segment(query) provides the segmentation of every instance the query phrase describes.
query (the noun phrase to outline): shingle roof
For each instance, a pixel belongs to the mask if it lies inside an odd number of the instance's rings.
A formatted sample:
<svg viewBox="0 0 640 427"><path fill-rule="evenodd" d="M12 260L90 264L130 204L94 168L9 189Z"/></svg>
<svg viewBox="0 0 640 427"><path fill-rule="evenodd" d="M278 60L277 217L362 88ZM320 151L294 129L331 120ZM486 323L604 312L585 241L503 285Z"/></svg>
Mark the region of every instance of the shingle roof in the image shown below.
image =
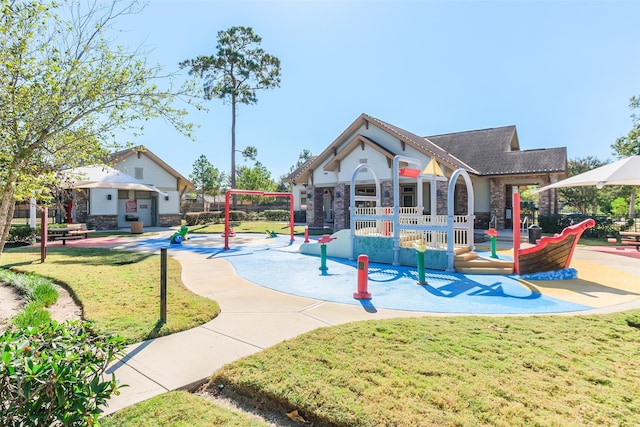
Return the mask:
<svg viewBox="0 0 640 427"><path fill-rule="evenodd" d="M519 143L515 126L504 126L506 127L493 128L431 136L425 138L465 162L473 165L480 175L506 175L551 172L566 172L566 147L520 151Z"/></svg>
<svg viewBox="0 0 640 427"><path fill-rule="evenodd" d="M394 135L400 140L413 146L427 156L436 158L439 162L453 169L465 169L474 175L487 176L550 173L566 173L566 147L530 150L520 150L518 138L515 125L422 137L363 113L331 144L319 155L311 158L288 177L286 181L295 182L300 179L305 179L305 174L309 172L318 164L336 153L335 149L357 130L362 123L369 122Z"/></svg>
<svg viewBox="0 0 640 427"><path fill-rule="evenodd" d="M462 160L453 153L449 152L431 141L412 133L371 116L364 114L362 115L371 122L376 124L382 128L387 130L403 139L412 143L422 150L428 152L435 157L439 161L444 162L457 168L463 168L475 174L475 168L471 166L471 164Z"/></svg>
<svg viewBox="0 0 640 427"><path fill-rule="evenodd" d="M283 181L287 182L291 182L295 183L298 178L305 172L308 170L309 166L318 156L310 156L309 159L296 169Z"/></svg>

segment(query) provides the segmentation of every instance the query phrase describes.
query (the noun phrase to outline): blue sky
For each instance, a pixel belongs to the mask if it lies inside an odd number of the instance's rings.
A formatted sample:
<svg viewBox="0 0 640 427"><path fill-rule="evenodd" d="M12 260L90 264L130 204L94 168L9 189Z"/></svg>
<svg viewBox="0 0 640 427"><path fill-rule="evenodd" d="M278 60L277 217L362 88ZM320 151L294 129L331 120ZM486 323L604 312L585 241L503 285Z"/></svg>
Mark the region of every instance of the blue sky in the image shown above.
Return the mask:
<svg viewBox="0 0 640 427"><path fill-rule="evenodd" d="M270 170L274 179L288 172L304 148L317 155L363 112L422 136L511 125L517 126L521 149L567 146L569 160L587 156L615 160L610 145L631 129L629 97L640 94L640 25L640 1L499 1L305 0L291 1L153 0L141 13L118 22L122 38L133 46L141 44L152 50L148 62L161 64L166 71L179 71L179 61L215 53L217 32L235 26L250 26L262 39L262 48L281 59L282 87L258 93L258 104L239 107L237 126L237 147L257 146L259 160ZM229 173L231 109L220 100L207 101L208 113L193 110L188 118L201 126L196 132L197 142L192 142L159 119L147 123L145 135L130 141L145 145L187 178L196 159L203 153L217 168ZM239 154L236 163L244 164Z"/></svg>

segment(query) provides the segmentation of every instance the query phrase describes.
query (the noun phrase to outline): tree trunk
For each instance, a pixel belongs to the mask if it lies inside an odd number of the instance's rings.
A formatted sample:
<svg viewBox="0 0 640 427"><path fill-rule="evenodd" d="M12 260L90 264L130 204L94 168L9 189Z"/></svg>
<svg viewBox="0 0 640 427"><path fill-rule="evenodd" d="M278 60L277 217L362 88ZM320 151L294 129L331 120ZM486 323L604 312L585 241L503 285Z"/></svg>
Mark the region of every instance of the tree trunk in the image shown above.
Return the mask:
<svg viewBox="0 0 640 427"><path fill-rule="evenodd" d="M630 198L629 212L629 216L630 218L634 218L635 216L635 211L636 193L636 189L634 188L631 193Z"/></svg>
<svg viewBox="0 0 640 427"><path fill-rule="evenodd" d="M15 177L11 175L7 179L8 183L3 192L0 201L0 256L2 254L10 229L15 207L14 193L15 187Z"/></svg>

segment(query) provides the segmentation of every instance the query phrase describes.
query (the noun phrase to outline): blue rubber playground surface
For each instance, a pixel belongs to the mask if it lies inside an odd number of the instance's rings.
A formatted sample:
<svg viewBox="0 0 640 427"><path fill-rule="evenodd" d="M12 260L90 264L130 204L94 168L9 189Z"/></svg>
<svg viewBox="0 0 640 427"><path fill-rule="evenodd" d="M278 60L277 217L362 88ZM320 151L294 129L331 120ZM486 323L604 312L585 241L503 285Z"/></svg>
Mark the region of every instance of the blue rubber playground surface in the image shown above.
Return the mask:
<svg viewBox="0 0 640 427"><path fill-rule="evenodd" d="M357 300L352 296L357 289L357 262L341 258L327 258L327 271L320 271L321 261L319 256L297 253L300 241L290 243L288 237L263 238L253 236L257 241L250 244L239 244L234 239L230 239L230 249L224 250L224 240L220 236L190 235L190 239L178 245L169 245L166 238L141 240L136 246L140 249L158 250L167 246L170 255L172 251L193 251L205 255L209 258L220 258L231 262L239 275L260 286L293 295L338 303L363 306L365 310L390 309L439 313L494 314L535 314L583 311L594 308L543 295L534 288L528 286L515 275L467 275L434 270L426 270L426 285L418 285L417 268L374 263L369 263L368 290L372 295L371 300Z"/></svg>

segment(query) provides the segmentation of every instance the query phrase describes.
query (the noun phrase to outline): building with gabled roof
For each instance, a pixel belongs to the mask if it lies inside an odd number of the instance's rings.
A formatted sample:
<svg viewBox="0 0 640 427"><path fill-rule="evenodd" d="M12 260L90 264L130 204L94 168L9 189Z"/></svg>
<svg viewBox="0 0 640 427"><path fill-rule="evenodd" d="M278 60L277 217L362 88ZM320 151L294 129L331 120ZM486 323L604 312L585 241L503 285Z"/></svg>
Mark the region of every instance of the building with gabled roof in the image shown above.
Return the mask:
<svg viewBox="0 0 640 427"><path fill-rule="evenodd" d="M111 154L108 161L113 169L129 179L120 183L94 181L74 186L76 190L70 193L72 209L67 214L72 222L86 222L88 227L96 229L115 229L129 227L132 222L140 222L145 226L180 226L182 218L180 208L182 195L196 186L144 146L138 146ZM132 186L132 182L145 185Z"/></svg>
<svg viewBox="0 0 640 427"><path fill-rule="evenodd" d="M363 179L358 178L356 194L381 193L381 206L393 206L393 158L398 155L418 159L425 165L436 159L447 178L458 169L465 169L472 180L475 203L475 228L486 229L490 223L497 228L512 227L512 193L522 186L551 184L567 175L567 155L565 147L528 150L521 150L515 125L422 137L363 113L318 155L312 157L288 176L287 181L293 184L294 204L297 210L306 209L307 223L310 227L321 227L329 223L336 230L349 228L349 196L352 173L358 165L365 163L372 166L380 180L380 189L376 189L373 180L367 180L366 170L360 172ZM425 180L423 194L430 194L430 185L436 185L438 196L436 210L438 214L447 214L447 182ZM416 181L409 179L400 179L400 206L416 206ZM557 213L557 193L550 191L540 194L539 212L546 215ZM456 186L454 205L456 212L466 210L467 190L465 185ZM424 200L424 211L431 212L430 201Z"/></svg>

